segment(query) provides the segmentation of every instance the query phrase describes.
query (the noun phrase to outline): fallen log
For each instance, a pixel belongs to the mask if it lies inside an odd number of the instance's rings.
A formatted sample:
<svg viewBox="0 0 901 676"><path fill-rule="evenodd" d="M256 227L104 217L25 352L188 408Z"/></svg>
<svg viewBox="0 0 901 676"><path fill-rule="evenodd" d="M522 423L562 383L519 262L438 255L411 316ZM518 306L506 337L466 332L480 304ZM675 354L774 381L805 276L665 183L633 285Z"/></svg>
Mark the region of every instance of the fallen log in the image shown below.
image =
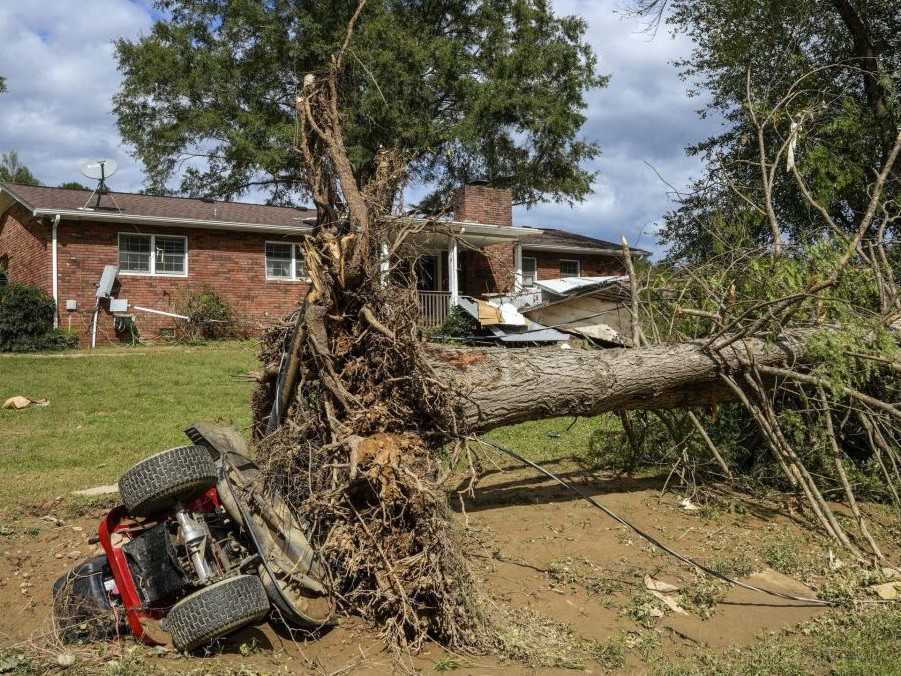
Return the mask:
<svg viewBox="0 0 901 676"><path fill-rule="evenodd" d="M637 349L616 349L591 351L544 348L514 350L501 348L471 349L430 346L427 351L428 360L442 383L458 395L458 411L463 427L472 432L482 432L497 427L542 418L562 416L588 416L616 410L681 408L701 406L733 399L735 394L721 381L720 374L740 372L752 363L769 367L803 362L805 340L814 334L812 329L784 335L774 342L752 337L737 341L718 354L711 353L701 342L654 346Z"/></svg>

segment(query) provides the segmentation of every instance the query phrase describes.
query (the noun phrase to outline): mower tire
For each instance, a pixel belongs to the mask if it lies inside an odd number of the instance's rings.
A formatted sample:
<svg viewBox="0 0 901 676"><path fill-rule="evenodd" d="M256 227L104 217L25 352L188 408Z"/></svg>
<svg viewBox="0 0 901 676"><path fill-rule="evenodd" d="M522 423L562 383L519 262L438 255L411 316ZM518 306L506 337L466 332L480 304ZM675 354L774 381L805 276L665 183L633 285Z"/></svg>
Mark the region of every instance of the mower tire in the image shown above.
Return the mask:
<svg viewBox="0 0 901 676"><path fill-rule="evenodd" d="M174 605L163 621L163 628L171 634L176 650L187 652L206 645L216 639L247 625L258 623L266 617L270 610L270 604L261 580L255 575L239 575L216 583L192 593Z"/></svg>
<svg viewBox="0 0 901 676"><path fill-rule="evenodd" d="M118 485L121 497L128 512L135 516L150 516L171 506L176 502L195 498L217 483L217 468L208 450L201 446L185 446L167 450L149 457L138 463L120 477Z"/></svg>

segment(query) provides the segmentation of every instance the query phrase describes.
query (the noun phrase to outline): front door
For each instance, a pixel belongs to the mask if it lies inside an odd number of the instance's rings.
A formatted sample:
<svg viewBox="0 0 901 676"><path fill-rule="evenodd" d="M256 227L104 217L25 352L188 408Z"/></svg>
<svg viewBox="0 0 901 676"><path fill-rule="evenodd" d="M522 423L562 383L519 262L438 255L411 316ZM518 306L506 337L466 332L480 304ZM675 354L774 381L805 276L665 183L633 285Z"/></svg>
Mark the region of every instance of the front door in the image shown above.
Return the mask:
<svg viewBox="0 0 901 676"><path fill-rule="evenodd" d="M416 262L417 288L421 291L436 291L440 290L439 279L439 263L437 255L423 255L418 258Z"/></svg>

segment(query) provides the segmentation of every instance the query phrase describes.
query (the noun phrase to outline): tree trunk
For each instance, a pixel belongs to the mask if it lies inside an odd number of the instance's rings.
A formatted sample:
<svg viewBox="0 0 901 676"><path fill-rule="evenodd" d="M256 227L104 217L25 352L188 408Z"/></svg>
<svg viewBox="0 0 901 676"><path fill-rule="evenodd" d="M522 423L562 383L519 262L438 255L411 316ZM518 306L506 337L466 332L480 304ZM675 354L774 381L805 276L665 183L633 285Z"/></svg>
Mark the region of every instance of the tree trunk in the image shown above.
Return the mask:
<svg viewBox="0 0 901 676"><path fill-rule="evenodd" d="M466 430L477 432L534 419L571 415L588 416L621 409L657 409L693 407L734 399L734 393L721 382L720 374L740 371L752 361L759 365L774 365L797 362L804 356L804 339L811 334L807 331L784 336L776 343L750 338L735 342L718 357L707 351L702 343L653 346L639 349L617 349L593 351L551 349L491 349L471 350L430 346L427 358L441 381L459 395L460 422Z"/></svg>

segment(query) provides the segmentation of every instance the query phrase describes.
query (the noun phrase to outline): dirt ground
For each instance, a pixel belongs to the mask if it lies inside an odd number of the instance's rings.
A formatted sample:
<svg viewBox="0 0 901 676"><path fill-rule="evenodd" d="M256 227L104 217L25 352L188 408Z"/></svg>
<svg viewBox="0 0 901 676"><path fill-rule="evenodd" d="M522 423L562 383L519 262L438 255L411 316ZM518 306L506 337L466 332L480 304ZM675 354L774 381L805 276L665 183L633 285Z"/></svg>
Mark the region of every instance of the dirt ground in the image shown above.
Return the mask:
<svg viewBox="0 0 901 676"><path fill-rule="evenodd" d="M738 589L728 589L702 578L554 483L520 469L489 474L462 506L454 495L455 518L465 530L471 564L488 593L487 608L498 618L508 658L449 655L437 646L429 646L408 664L398 664L373 631L351 619L317 639L296 641L267 625L241 632L224 641L207 657L182 657L170 651L138 649L147 663L164 670L215 673L243 669L253 673L384 673L410 669L427 673L454 670L460 673L572 673L572 669L593 672L647 673L673 660L690 659L700 651L721 651L730 646L747 646L826 611L821 608ZM727 573L745 576L751 583L800 595L816 595L819 569L826 565L823 550L785 514L732 498L692 511L679 504L684 495L676 491L661 495L662 480L593 477L569 464L551 465L607 505L681 551ZM0 644L56 651L49 612L51 584L69 567L97 549L88 543L102 512L70 517L64 500L5 518L0 536ZM122 660L135 645L127 639L117 643L72 650L78 659ZM670 608L646 589L648 580L670 583L679 589L665 594L683 613ZM772 565L795 572L792 578L771 569Z"/></svg>

